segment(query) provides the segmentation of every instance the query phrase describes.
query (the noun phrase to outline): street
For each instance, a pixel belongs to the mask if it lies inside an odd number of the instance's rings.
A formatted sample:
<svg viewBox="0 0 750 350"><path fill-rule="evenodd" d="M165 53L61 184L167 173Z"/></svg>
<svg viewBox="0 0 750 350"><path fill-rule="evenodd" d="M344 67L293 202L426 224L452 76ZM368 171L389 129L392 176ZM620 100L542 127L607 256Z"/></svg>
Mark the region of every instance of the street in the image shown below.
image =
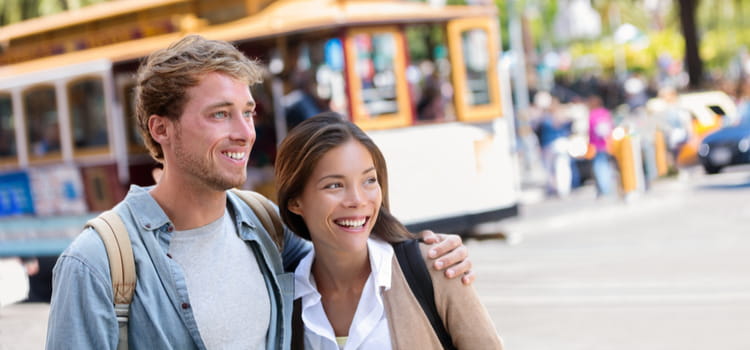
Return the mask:
<svg viewBox="0 0 750 350"><path fill-rule="evenodd" d="M617 199L595 199L591 185L581 189L565 199L551 199L523 206L520 217L498 223L497 229L505 232L510 239L470 239L466 241L478 276L475 285L509 350L571 349L684 349L750 349L750 290L750 254L746 254L750 243L747 227L750 210L746 199L750 194L750 168L740 167L718 175L707 176L699 169L692 169L685 178L659 180L648 193L627 202ZM41 304L21 304L0 309L0 349L38 349L43 347L48 306Z"/></svg>
<svg viewBox="0 0 750 350"><path fill-rule="evenodd" d="M512 246L500 241L468 242L479 276L476 286L508 348L513 350L564 349L750 349L750 334L746 331L750 325L750 255L746 254L750 243L747 227L750 211L747 200L750 190L750 168L738 168L715 176L704 176L701 169L694 169L687 180L661 180L649 193L628 203L601 203L581 196L531 206L530 210L546 211L544 218L534 218L531 213L507 225L510 231L520 231L520 242Z"/></svg>

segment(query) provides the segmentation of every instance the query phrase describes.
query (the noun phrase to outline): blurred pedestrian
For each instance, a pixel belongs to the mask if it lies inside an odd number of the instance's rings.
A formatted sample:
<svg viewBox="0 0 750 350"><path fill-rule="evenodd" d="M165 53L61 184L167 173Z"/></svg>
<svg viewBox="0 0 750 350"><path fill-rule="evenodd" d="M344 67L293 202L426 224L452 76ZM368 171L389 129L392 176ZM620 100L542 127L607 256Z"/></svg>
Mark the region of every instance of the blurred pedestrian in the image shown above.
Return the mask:
<svg viewBox="0 0 750 350"><path fill-rule="evenodd" d="M548 93L543 91L535 94L535 103L542 110L535 127L542 153L542 158L547 174L547 193L565 198L570 192L573 180L572 176L571 159L568 150L568 138L571 130L572 122L566 119L559 109L559 101Z"/></svg>
<svg viewBox="0 0 750 350"><path fill-rule="evenodd" d="M588 96L589 114L589 143L595 152L592 163L592 169L595 181L598 196L606 196L614 193L614 172L610 160L612 156L608 150L608 142L614 127L612 116L609 110L605 108L601 97L595 94Z"/></svg>
<svg viewBox="0 0 750 350"><path fill-rule="evenodd" d="M664 102L663 117L662 117L666 124L667 129L667 144L674 166L677 167L679 157L683 147L687 144L692 133L692 118L689 112L679 105L679 98L677 90L669 86L665 86L659 92L659 97Z"/></svg>

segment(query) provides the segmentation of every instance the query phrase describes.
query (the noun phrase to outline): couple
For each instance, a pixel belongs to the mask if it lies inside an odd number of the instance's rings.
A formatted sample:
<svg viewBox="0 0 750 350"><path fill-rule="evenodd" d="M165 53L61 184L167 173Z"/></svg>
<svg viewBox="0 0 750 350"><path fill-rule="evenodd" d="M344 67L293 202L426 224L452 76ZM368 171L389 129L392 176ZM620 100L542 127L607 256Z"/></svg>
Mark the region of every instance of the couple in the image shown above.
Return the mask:
<svg viewBox="0 0 750 350"><path fill-rule="evenodd" d="M165 165L159 184L151 188L132 187L125 199L114 208L124 221L132 242L138 280L130 311L129 344L136 349L196 349L211 348L238 349L286 349L290 347L295 275L289 272L296 268L297 295L301 296L305 343L311 348L330 348L331 336L350 336L353 343L343 348L399 347L401 336L432 339L435 335L414 333L420 325L410 324L408 329L393 329L399 318L414 315L391 314L390 298L408 296L408 292L395 295L399 276L387 276L398 267L389 258L393 253L383 241L400 240L408 234L386 211L387 199L384 164L375 147L365 148L367 137L351 124L328 117L315 118L289 137L281 148L277 169L281 215L288 228L312 238L313 245L285 228L283 249L280 253L250 208L228 189L244 184L248 157L255 138L253 119L255 104L247 86L260 82L261 68L228 43L189 36L151 55L139 70L136 94L138 124L153 157ZM61 256L55 268L47 343L47 348L115 349L118 339L118 326L114 311L107 255L97 233L87 228ZM493 326L471 288L441 278L435 280L438 309L454 340L466 338L478 348L501 347ZM458 276L469 269L466 252L457 237L451 236L428 249L440 259L430 264ZM321 138L319 122L353 132L335 143L299 142ZM477 326L488 334L474 333ZM466 302L477 307L465 310ZM474 276L462 277L469 284Z"/></svg>

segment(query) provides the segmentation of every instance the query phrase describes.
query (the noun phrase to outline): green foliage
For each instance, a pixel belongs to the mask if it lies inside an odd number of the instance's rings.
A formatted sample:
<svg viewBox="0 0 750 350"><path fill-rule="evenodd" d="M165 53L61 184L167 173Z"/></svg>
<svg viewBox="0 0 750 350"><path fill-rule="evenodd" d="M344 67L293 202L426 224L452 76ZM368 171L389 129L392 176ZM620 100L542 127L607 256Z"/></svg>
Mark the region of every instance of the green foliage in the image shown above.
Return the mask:
<svg viewBox="0 0 750 350"><path fill-rule="evenodd" d="M674 30L655 31L647 33L648 42L638 43L630 43L622 45L618 45L610 38L587 42L578 42L570 44L570 49L574 62L582 57L589 59L594 58L596 63L592 65L608 74L615 70L615 54L624 54L626 67L632 71L639 71L648 74L652 74L656 71L658 58L662 55L667 55L673 59L681 60L684 50L684 42L680 33ZM577 68L584 71L593 67L586 66Z"/></svg>
<svg viewBox="0 0 750 350"><path fill-rule="evenodd" d="M441 46L445 49L446 42L444 29L442 25L432 25L426 24L424 25L411 25L406 27L405 33L408 44L410 61L414 62L418 62L422 60L432 60L436 59L439 51L438 47Z"/></svg>
<svg viewBox="0 0 750 350"><path fill-rule="evenodd" d="M602 16L602 37L591 41L578 41L566 43L552 40L558 48L569 48L575 62L584 62L578 66L590 68L592 61L607 74L614 70L614 56L616 48L624 51L626 65L629 70L638 70L648 74L655 72L658 57L662 54L667 54L675 60L681 61L684 56L685 45L680 26L678 1L672 2L671 10L662 18L662 28L654 27L654 17L646 12L642 5L642 0L595 0L591 2ZM700 40L700 56L707 70L725 70L743 47L750 47L750 2L733 0L719 0L717 1L699 1L696 20ZM618 47L612 42L612 34L615 23L610 23L609 12L616 5L620 15L620 23L630 23L642 30L648 40L648 46L631 43ZM537 39L553 36L555 32L541 25L532 26L532 35Z"/></svg>
<svg viewBox="0 0 750 350"><path fill-rule="evenodd" d="M0 0L0 26L6 25L37 17L50 15L62 12L67 10L74 9L109 0Z"/></svg>

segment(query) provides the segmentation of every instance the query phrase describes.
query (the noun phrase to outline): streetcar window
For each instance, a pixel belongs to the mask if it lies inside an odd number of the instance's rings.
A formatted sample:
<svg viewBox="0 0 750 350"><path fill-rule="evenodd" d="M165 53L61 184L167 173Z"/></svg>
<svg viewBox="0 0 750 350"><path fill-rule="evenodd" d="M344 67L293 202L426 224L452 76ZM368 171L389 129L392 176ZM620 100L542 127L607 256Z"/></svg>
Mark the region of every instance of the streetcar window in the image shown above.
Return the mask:
<svg viewBox="0 0 750 350"><path fill-rule="evenodd" d="M341 41L337 38L318 38L303 37L291 39L287 49L287 56L281 76L285 83L285 93L282 100L285 112L287 128L290 129L309 117L324 111L331 110L347 115L346 89L343 66L343 52Z"/></svg>
<svg viewBox="0 0 750 350"><path fill-rule="evenodd" d="M413 120L412 110L409 99L409 89L406 74L406 45L403 32L399 27L393 26L352 28L347 35L345 45L346 65L345 65L352 120L365 130L384 129L407 126L411 124Z"/></svg>
<svg viewBox="0 0 750 350"><path fill-rule="evenodd" d="M344 115L348 115L348 105L346 93L346 79L344 73L344 55L343 46L340 39L336 38L331 38L320 44L323 52L323 61L315 66L315 71L317 86L317 92L320 97L331 102L327 106L332 110Z"/></svg>
<svg viewBox="0 0 750 350"><path fill-rule="evenodd" d="M405 31L410 61L407 71L407 79L410 83L412 102L416 112L417 120L426 121L455 120L455 109L452 102L453 89L450 77L450 64L448 60L447 45L444 26L440 24L430 24L426 25L414 25L406 27Z"/></svg>
<svg viewBox="0 0 750 350"><path fill-rule="evenodd" d="M124 115L123 115L125 127L127 135L128 149L131 154L145 153L147 152L144 140L138 130L137 121L137 117L135 114L135 83L127 83L122 90Z"/></svg>
<svg viewBox="0 0 750 350"><path fill-rule="evenodd" d="M71 122L71 128L74 146L76 151L91 150L100 149L108 145L108 137L104 93L101 79L97 78L92 78L81 80L71 83L68 88L68 92Z"/></svg>
<svg viewBox="0 0 750 350"><path fill-rule="evenodd" d="M464 18L449 21L446 28L451 62L451 73L453 85L455 89L453 97L455 104L457 119L461 121L486 121L502 116L502 109L497 69L498 39L498 33L496 23L488 18Z"/></svg>
<svg viewBox="0 0 750 350"><path fill-rule="evenodd" d="M398 113L396 78L394 70L394 58L396 50L396 46L393 34L389 33L362 33L354 36L354 40L356 51L356 57L355 68L362 87L362 98L366 114L370 117Z"/></svg>
<svg viewBox="0 0 750 350"><path fill-rule="evenodd" d="M8 158L16 156L16 142L12 106L12 100L10 95L0 95L0 158Z"/></svg>
<svg viewBox="0 0 750 350"><path fill-rule="evenodd" d="M23 98L24 108L27 124L27 134L29 146L29 155L30 159L37 159L58 156L61 154L60 129L55 90L54 86L40 86L25 92Z"/></svg>
<svg viewBox="0 0 750 350"><path fill-rule="evenodd" d="M482 29L472 29L462 33L461 38L465 69L467 82L465 91L462 92L469 105L473 106L490 104L491 100L489 83L488 79L489 75L489 64L488 39L487 32Z"/></svg>

